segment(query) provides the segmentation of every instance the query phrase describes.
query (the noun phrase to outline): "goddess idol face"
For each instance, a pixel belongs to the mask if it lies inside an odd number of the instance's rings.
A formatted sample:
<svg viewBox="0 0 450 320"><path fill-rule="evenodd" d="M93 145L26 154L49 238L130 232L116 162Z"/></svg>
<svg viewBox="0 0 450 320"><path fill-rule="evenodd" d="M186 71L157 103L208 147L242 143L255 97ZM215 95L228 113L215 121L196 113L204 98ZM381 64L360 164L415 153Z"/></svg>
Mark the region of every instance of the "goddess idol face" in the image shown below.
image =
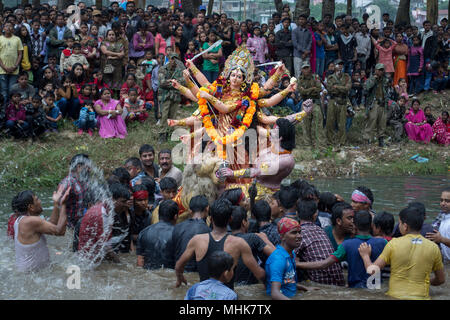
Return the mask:
<svg viewBox="0 0 450 320"><path fill-rule="evenodd" d="M239 89L244 80L244 76L242 72L239 68L235 68L237 69L232 70L229 77L231 87L235 89Z"/></svg>

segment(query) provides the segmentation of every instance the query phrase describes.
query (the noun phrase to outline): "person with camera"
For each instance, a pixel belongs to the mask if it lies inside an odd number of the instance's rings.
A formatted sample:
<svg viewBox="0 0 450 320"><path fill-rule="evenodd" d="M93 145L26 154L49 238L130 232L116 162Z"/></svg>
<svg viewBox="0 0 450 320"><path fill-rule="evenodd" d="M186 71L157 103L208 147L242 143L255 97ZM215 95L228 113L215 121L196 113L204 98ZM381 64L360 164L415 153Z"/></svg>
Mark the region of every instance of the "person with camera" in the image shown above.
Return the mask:
<svg viewBox="0 0 450 320"><path fill-rule="evenodd" d="M375 73L364 83L364 89L366 92L366 115L368 119L364 132L364 139L369 145L374 135L375 131L378 138L379 146L384 147L385 146L384 139L386 129L388 98L391 85L389 78L385 74L385 65L379 62L375 67Z"/></svg>

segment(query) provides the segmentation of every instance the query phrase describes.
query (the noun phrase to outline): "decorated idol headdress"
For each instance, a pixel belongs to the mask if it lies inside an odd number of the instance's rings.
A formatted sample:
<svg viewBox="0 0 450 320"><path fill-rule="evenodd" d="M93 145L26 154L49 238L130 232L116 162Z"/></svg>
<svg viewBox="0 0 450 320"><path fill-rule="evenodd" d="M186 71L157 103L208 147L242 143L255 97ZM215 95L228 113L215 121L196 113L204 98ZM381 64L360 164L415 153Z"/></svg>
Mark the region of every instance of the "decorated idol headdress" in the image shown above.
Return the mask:
<svg viewBox="0 0 450 320"><path fill-rule="evenodd" d="M249 51L245 46L240 46L227 58L224 69L222 75L226 80L232 71L237 68L240 69L244 76L244 81L249 85L251 85L253 81L254 69L254 64L251 53Z"/></svg>

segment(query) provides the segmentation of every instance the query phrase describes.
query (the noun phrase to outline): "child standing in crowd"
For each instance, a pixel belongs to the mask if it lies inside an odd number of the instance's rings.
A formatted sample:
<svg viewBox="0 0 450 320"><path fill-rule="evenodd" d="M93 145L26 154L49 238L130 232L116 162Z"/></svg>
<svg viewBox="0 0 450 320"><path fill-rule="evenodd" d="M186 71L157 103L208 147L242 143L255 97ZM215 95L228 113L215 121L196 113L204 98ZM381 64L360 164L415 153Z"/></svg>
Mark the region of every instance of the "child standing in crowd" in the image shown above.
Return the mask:
<svg viewBox="0 0 450 320"><path fill-rule="evenodd" d="M408 91L410 95L415 95L419 93L421 89L420 81L422 80L421 77L424 65L424 57L423 50L419 36L413 36L412 41L413 45L409 47L408 56L407 76L409 77L409 89Z"/></svg>

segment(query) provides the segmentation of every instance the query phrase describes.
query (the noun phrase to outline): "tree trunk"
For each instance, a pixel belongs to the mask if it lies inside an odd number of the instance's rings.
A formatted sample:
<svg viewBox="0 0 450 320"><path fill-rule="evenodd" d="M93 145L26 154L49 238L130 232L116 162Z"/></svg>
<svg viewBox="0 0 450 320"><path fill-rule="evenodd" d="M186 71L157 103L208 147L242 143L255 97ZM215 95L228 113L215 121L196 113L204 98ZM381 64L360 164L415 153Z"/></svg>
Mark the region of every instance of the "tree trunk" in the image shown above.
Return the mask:
<svg viewBox="0 0 450 320"><path fill-rule="evenodd" d="M102 6L103 6L102 1L103 0L95 0L95 3L97 10L101 10Z"/></svg>
<svg viewBox="0 0 450 320"><path fill-rule="evenodd" d="M297 0L296 5L294 12L294 21L297 21L297 19L300 14L304 14L308 16L310 15L310 7L309 9L310 1L308 0Z"/></svg>
<svg viewBox="0 0 450 320"><path fill-rule="evenodd" d="M22 7L28 4L28 0L21 0L21 3Z"/></svg>
<svg viewBox="0 0 450 320"><path fill-rule="evenodd" d="M32 0L32 5L35 9L36 8L40 7L40 0Z"/></svg>
<svg viewBox="0 0 450 320"><path fill-rule="evenodd" d="M427 0L427 20L429 20L433 26L434 23L435 24L437 24L438 16L438 0Z"/></svg>
<svg viewBox="0 0 450 320"><path fill-rule="evenodd" d="M282 0L274 0L275 7L277 12L281 14L283 6Z"/></svg>
<svg viewBox="0 0 450 320"><path fill-rule="evenodd" d="M410 25L410 0L400 0L400 1L396 16L395 25L404 24L406 25Z"/></svg>
<svg viewBox="0 0 450 320"><path fill-rule="evenodd" d="M326 14L330 14L332 17L332 21L334 21L335 5L335 0L323 0L322 5L322 20Z"/></svg>
<svg viewBox="0 0 450 320"><path fill-rule="evenodd" d="M213 10L214 0L210 0L208 1L207 16L211 16Z"/></svg>
<svg viewBox="0 0 450 320"><path fill-rule="evenodd" d="M352 16L352 0L347 0L347 4L346 13L347 15Z"/></svg>
<svg viewBox="0 0 450 320"><path fill-rule="evenodd" d="M4 6L3 4L3 0L0 0L0 12L3 12Z"/></svg>

